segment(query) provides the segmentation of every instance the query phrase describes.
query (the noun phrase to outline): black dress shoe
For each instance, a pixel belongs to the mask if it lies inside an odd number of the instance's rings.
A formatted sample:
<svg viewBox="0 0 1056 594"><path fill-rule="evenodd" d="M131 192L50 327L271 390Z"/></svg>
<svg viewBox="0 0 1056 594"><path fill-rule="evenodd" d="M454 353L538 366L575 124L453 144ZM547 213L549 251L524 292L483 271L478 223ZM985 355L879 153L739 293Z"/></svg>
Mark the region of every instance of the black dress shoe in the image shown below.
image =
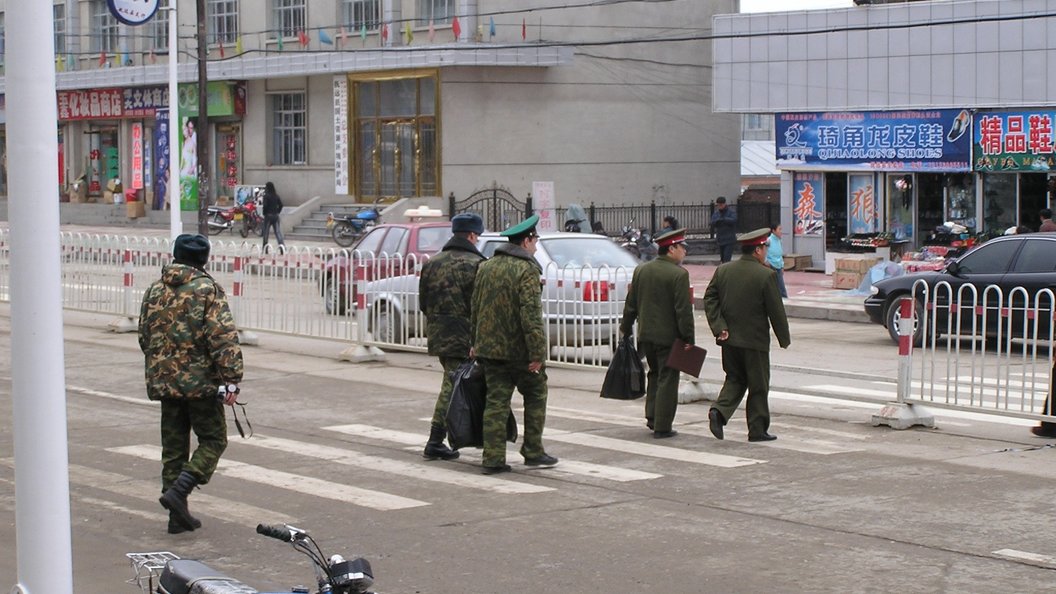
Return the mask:
<svg viewBox="0 0 1056 594"><path fill-rule="evenodd" d="M678 435L677 431L672 429L667 431L654 431L653 436L654 438L659 439L670 438Z"/></svg>
<svg viewBox="0 0 1056 594"><path fill-rule="evenodd" d="M1031 428L1031 432L1034 436L1048 438L1056 438L1056 429L1051 429L1047 427L1041 426L1036 426Z"/></svg>
<svg viewBox="0 0 1056 594"><path fill-rule="evenodd" d="M748 440L750 442L759 442L772 441L777 439L777 436L768 433L764 433L759 435L749 435Z"/></svg>
<svg viewBox="0 0 1056 594"><path fill-rule="evenodd" d="M649 430L653 430L654 428L654 424L652 420L651 419L647 419L647 421L646 425Z"/></svg>
<svg viewBox="0 0 1056 594"><path fill-rule="evenodd" d="M482 466L482 474L487 475L491 475L508 472L512 472L512 468L509 464L504 464L500 466Z"/></svg>
<svg viewBox="0 0 1056 594"><path fill-rule="evenodd" d="M540 456L531 458L526 458L524 463L528 466L553 466L557 464L558 460L557 458L544 453Z"/></svg>
<svg viewBox="0 0 1056 594"><path fill-rule="evenodd" d="M708 414L710 431L717 440L724 440L724 420L720 412L715 408L710 409Z"/></svg>

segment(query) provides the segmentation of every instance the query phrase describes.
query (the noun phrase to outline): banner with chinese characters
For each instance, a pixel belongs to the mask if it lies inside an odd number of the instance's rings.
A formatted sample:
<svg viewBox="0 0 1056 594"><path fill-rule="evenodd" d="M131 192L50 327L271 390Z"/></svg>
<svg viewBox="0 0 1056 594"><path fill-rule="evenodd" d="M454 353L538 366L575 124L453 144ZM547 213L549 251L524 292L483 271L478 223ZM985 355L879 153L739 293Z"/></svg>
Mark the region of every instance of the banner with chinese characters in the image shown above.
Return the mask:
<svg viewBox="0 0 1056 594"><path fill-rule="evenodd" d="M1052 110L1034 110L1010 112L978 112L975 117L974 144L974 169L980 171L1056 171L1056 156L1053 145L1053 122L1056 112Z"/></svg>
<svg viewBox="0 0 1056 594"><path fill-rule="evenodd" d="M345 75L334 76L333 84L334 118L335 194L340 195L349 195L349 144L347 140L349 132L348 123L348 82Z"/></svg>
<svg viewBox="0 0 1056 594"><path fill-rule="evenodd" d="M971 116L967 110L946 109L938 110L883 112L782 113L775 115L777 165L781 168L807 167L844 171L873 171L878 170L901 171L956 172L971 170Z"/></svg>
<svg viewBox="0 0 1056 594"><path fill-rule="evenodd" d="M850 174L849 179L849 232L853 234L858 233L875 233L878 229L878 217L874 179L873 174Z"/></svg>
<svg viewBox="0 0 1056 594"><path fill-rule="evenodd" d="M824 173L808 173L796 172L794 176L793 223L795 236L824 236Z"/></svg>

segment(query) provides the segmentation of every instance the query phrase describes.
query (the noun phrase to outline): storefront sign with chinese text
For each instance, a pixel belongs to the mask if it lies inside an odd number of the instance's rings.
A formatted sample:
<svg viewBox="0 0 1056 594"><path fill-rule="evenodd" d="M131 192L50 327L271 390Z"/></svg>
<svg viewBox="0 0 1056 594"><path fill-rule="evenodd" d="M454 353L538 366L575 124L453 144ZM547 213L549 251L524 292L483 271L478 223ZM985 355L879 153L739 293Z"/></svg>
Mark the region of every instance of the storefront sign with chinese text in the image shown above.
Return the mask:
<svg viewBox="0 0 1056 594"><path fill-rule="evenodd" d="M933 110L889 112L784 113L775 115L777 165L782 168L804 167L843 171L920 171L943 172L968 171L971 167L971 117L967 110Z"/></svg>
<svg viewBox="0 0 1056 594"><path fill-rule="evenodd" d="M824 232L824 213L825 209L824 198L824 173L806 173L796 172L794 177L793 218L794 236L822 236Z"/></svg>
<svg viewBox="0 0 1056 594"><path fill-rule="evenodd" d="M143 172L144 168L143 159L143 128L142 124L137 122L132 124L131 129L131 152L132 156L131 169L132 176L131 185L131 189L142 189L144 186Z"/></svg>
<svg viewBox="0 0 1056 594"><path fill-rule="evenodd" d="M875 233L878 228L878 217L874 179L872 174L853 174L849 176L849 227L850 233Z"/></svg>
<svg viewBox="0 0 1056 594"><path fill-rule="evenodd" d="M1032 171L1037 172L1056 171L1056 156L1053 144L1053 122L1056 117L1056 110L1034 110L1011 112L978 112L975 117L974 144L974 169L980 171Z"/></svg>

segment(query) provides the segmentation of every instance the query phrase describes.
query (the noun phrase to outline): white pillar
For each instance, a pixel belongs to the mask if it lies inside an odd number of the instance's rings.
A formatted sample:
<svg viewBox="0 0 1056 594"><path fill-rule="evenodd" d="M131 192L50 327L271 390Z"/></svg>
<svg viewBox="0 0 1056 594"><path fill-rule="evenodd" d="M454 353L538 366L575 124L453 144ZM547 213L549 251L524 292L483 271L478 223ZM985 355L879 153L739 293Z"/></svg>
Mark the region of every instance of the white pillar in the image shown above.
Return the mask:
<svg viewBox="0 0 1056 594"><path fill-rule="evenodd" d="M180 149L179 134L180 126L178 104L178 84L177 80L178 52L177 17L176 0L169 0L168 7L168 73L169 111L169 186L168 193L170 205L170 237L173 241L183 232L180 206L181 202L179 172Z"/></svg>
<svg viewBox="0 0 1056 594"><path fill-rule="evenodd" d="M20 2L7 4L7 129L9 146L19 148L8 153L10 177L9 214L11 241L11 357L13 405L18 588L30 594L73 593L60 262L56 101L52 2Z"/></svg>

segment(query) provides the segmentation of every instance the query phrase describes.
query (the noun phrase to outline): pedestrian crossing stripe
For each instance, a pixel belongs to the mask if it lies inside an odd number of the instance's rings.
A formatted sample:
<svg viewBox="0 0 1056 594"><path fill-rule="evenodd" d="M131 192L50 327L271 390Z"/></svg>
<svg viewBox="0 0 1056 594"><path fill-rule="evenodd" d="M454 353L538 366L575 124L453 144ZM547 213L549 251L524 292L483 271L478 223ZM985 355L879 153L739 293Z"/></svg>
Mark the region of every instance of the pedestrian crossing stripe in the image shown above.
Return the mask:
<svg viewBox="0 0 1056 594"><path fill-rule="evenodd" d="M765 463L767 461L683 449L661 445L649 444L586 433L578 433L556 430L547 430L544 439L566 443L616 451L627 454L647 456L675 461L727 468L732 468Z"/></svg>
<svg viewBox="0 0 1056 594"><path fill-rule="evenodd" d="M157 501L160 494L160 479L150 480L131 479L124 475L70 463L68 472L71 482L149 504L151 509L156 509L158 518L164 517L167 513ZM281 514L237 501L232 501L197 491L194 495L194 513L244 525L254 525L258 523L297 523L297 519L285 514ZM9 458L0 461L4 465L13 467L13 460ZM151 460L160 461L160 448ZM79 497L78 501L93 503L90 499Z"/></svg>
<svg viewBox="0 0 1056 594"><path fill-rule="evenodd" d="M364 468L369 470L424 480L506 494L540 493L555 490L550 487L529 484L460 471L425 462L412 463L359 453L344 449L275 437L267 437L257 434L250 440L240 440L228 442L244 446L259 447L328 461L333 463Z"/></svg>
<svg viewBox="0 0 1056 594"><path fill-rule="evenodd" d="M561 463L555 467L547 469L561 474L583 476L619 482L627 482L660 478L660 474L573 460L561 456ZM389 430L362 424L349 424L324 427L322 429L359 437L375 439L413 446L422 447L423 438L420 434ZM517 446L507 448L507 460L514 459L520 456ZM463 456L469 453L466 449L462 451ZM488 482L495 480L491 478Z"/></svg>
<svg viewBox="0 0 1056 594"><path fill-rule="evenodd" d="M347 503L382 511L386 511L427 506L427 502L382 492L370 490L334 482L229 460L220 460L217 471L226 476L279 488L289 489L303 494ZM137 445L111 448L107 450L113 452L156 461L161 459L161 447L146 445Z"/></svg>

